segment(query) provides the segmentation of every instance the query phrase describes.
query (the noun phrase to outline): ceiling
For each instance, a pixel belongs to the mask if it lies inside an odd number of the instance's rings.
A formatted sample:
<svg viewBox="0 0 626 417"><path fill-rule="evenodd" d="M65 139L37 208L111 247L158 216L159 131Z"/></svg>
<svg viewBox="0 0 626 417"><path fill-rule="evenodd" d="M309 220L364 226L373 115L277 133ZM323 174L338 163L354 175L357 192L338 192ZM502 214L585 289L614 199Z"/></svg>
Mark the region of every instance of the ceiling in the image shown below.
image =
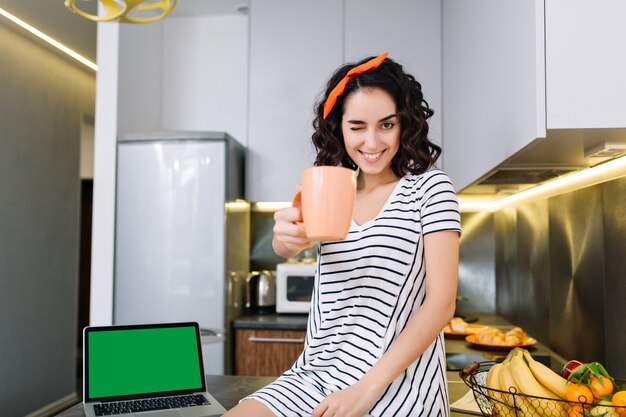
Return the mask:
<svg viewBox="0 0 626 417"><path fill-rule="evenodd" d="M28 23L92 61L96 63L96 51L97 23L81 17L69 11L64 5L64 0L0 0L0 7ZM247 8L249 0L178 0L177 5L170 15L178 17L205 15L234 14L244 12ZM76 0L82 10L95 14L97 9L97 0ZM0 18L0 24L13 25L5 19Z"/></svg>

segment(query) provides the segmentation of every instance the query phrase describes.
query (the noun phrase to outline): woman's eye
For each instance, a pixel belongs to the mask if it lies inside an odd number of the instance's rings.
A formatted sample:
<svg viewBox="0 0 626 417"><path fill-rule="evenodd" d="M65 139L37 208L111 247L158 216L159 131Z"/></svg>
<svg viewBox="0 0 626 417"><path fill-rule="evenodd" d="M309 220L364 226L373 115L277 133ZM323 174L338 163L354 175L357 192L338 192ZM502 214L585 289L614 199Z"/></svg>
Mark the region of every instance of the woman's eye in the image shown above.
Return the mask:
<svg viewBox="0 0 626 417"><path fill-rule="evenodd" d="M390 129L394 127L395 125L395 123L391 122L386 122L382 124L382 128L385 129Z"/></svg>
<svg viewBox="0 0 626 417"><path fill-rule="evenodd" d="M349 129L352 131L356 131L363 130L363 128L361 127L353 127Z"/></svg>

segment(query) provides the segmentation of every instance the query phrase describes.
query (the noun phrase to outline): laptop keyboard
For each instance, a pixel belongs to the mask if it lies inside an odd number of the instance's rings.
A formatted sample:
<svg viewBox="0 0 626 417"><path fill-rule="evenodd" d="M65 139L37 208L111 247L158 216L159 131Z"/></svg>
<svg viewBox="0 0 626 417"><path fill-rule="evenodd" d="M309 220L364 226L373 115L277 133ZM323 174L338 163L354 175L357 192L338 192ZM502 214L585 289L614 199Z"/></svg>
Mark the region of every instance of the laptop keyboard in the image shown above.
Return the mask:
<svg viewBox="0 0 626 417"><path fill-rule="evenodd" d="M95 416L103 416L127 413L151 411L175 408L179 408L211 404L203 395L197 394L190 395L186 395L166 397L151 399L143 399L114 402L110 402L98 404L94 404Z"/></svg>

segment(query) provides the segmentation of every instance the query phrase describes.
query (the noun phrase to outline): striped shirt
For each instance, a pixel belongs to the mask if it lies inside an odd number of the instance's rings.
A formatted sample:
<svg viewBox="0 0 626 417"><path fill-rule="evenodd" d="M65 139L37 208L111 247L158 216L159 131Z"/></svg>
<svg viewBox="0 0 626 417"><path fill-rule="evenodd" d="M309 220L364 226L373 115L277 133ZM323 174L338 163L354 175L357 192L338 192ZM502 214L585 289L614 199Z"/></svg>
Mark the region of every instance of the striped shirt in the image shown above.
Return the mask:
<svg viewBox="0 0 626 417"><path fill-rule="evenodd" d="M440 231L460 231L460 213L453 187L445 172L434 169L420 175L407 174L400 180L377 217L360 225L353 222L346 240L320 243L316 279L308 321L304 351L293 366L273 383L250 395L263 403L278 416L309 416L314 408L329 394L354 384L375 364L398 336L425 299L424 235ZM443 336L441 332L420 357L386 388L369 412L369 416L449 416Z"/></svg>

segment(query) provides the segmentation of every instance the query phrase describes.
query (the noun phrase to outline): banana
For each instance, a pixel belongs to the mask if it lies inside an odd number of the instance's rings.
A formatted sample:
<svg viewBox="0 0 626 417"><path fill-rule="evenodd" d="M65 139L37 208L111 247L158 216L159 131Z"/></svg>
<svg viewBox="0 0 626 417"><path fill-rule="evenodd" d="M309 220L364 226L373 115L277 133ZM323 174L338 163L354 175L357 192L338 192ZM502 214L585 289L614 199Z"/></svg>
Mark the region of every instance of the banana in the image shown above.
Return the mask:
<svg viewBox="0 0 626 417"><path fill-rule="evenodd" d="M552 399L561 399L556 395L539 383L524 360L520 357L516 357L511 360L510 367L512 375L521 391L524 394Z"/></svg>
<svg viewBox="0 0 626 417"><path fill-rule="evenodd" d="M516 394L519 394L519 389L512 376L509 369L510 363L513 357L517 356L517 349L512 349L506 357L501 364L501 366L498 370L499 382L500 390L508 393L509 394L505 394L499 393L501 398L499 399L509 405L509 407L513 408L513 396L509 393L513 392ZM514 410L510 410L510 411L514 413ZM508 415L505 412L504 415Z"/></svg>
<svg viewBox="0 0 626 417"><path fill-rule="evenodd" d="M500 374L502 369L504 365L501 363L497 363L490 368L487 374L486 381L486 385L488 389L488 393L490 398L492 399L491 404L493 408L497 411L497 416L506 416L507 406L502 402L504 401L503 394L498 390L501 390L500 379Z"/></svg>
<svg viewBox="0 0 626 417"><path fill-rule="evenodd" d="M506 416L512 416L529 417L539 415L534 407L525 396L519 395L521 391L514 378L511 368L512 361L517 357L514 354L510 363L503 363L503 366L500 372L500 379L501 389L504 391L509 392L509 394L502 394L504 402L508 405L507 410L499 415Z"/></svg>
<svg viewBox="0 0 626 417"><path fill-rule="evenodd" d="M509 368L510 364L503 362L502 367L499 374L501 390L507 392L512 392L519 393L519 390L513 378ZM509 406L513 407L512 395L508 394L502 394L504 400Z"/></svg>
<svg viewBox="0 0 626 417"><path fill-rule="evenodd" d="M511 359L516 356L519 352L519 348L515 347L517 348L512 349L502 363L505 364L506 364L510 363Z"/></svg>
<svg viewBox="0 0 626 417"><path fill-rule="evenodd" d="M500 384L499 380L500 376L500 371L503 366L502 362L494 364L489 370L487 374L486 380L486 384L487 388L499 390L500 388Z"/></svg>
<svg viewBox="0 0 626 417"><path fill-rule="evenodd" d="M562 377L540 362L534 360L527 350L523 350L523 356L535 378L547 389L562 399L567 399L566 391L567 385L567 380Z"/></svg>
<svg viewBox="0 0 626 417"><path fill-rule="evenodd" d="M543 411L543 416L560 416L565 414L564 403L560 402L561 398L543 386L534 376L531 370L523 358L523 353L512 358L509 367L512 375L521 393L532 396L545 398L558 401L549 401L549 407L547 401L537 398L525 398L533 407Z"/></svg>

